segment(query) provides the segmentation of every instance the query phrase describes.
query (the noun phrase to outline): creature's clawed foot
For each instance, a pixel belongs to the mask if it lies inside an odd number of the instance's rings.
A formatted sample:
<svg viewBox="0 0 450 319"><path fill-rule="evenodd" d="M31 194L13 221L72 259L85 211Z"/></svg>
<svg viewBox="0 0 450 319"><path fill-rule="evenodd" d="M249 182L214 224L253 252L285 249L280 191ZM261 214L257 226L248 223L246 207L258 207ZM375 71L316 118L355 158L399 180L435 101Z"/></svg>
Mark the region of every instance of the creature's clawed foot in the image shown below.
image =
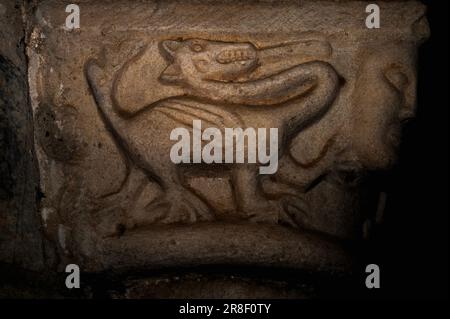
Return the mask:
<svg viewBox="0 0 450 319"><path fill-rule="evenodd" d="M308 216L309 209L307 204L305 200L298 196L289 195L285 195L279 202L280 208L279 223L288 225L294 227L304 227L308 220Z"/></svg>
<svg viewBox="0 0 450 319"><path fill-rule="evenodd" d="M151 214L153 223L165 224L180 223L194 223L200 221L206 221L213 220L214 218L208 206L198 197L193 193L187 189L168 189L166 193L146 206L146 210Z"/></svg>
<svg viewBox="0 0 450 319"><path fill-rule="evenodd" d="M278 218L280 211L278 204L274 201L261 198L245 205L240 209L245 215L248 220L252 222L263 223L270 223L277 224Z"/></svg>
<svg viewBox="0 0 450 319"><path fill-rule="evenodd" d="M297 196L285 195L284 197L276 201L272 200L260 200L256 202L250 207L245 207L245 212L248 219L253 222L269 223L278 224L282 224L297 228L304 225L305 220L307 216L308 209L307 205L303 199Z"/></svg>

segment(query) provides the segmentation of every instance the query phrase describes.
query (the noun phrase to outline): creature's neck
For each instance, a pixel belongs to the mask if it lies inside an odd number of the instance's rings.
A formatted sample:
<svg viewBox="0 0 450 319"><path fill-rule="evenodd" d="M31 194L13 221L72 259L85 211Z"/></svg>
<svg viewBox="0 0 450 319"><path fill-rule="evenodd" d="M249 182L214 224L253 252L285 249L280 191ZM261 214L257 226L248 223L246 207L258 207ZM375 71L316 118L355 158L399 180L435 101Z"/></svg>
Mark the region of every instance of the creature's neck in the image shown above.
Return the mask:
<svg viewBox="0 0 450 319"><path fill-rule="evenodd" d="M239 83L229 83L199 79L194 77L185 82L185 87L191 95L222 103L238 104L248 106L273 106L273 116L282 118L289 126L297 127L317 116L328 108L336 96L339 84L338 76L334 70L327 62L308 62L283 71L268 78Z"/></svg>

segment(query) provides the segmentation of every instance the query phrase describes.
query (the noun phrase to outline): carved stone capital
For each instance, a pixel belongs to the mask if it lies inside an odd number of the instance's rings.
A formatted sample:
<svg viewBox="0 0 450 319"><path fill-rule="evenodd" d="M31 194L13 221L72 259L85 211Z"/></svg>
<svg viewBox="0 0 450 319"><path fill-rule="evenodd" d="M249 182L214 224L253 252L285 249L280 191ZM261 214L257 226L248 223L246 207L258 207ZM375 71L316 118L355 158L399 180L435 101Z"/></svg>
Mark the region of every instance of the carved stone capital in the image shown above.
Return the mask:
<svg viewBox="0 0 450 319"><path fill-rule="evenodd" d="M68 30L65 26L67 14L59 1L42 1L36 5L27 46L29 87L34 121L34 135L42 196L39 207L44 233L55 256L52 266L58 269L71 262L92 273L114 271L122 274L203 267L229 267L289 269L303 273L349 274L354 268L359 253L349 248L362 241L367 232L367 225L376 218L376 203L370 205L361 181L372 171L389 169L395 162L404 122L414 117L416 100L416 50L429 34L423 5L415 1L384 1L380 3L381 28L367 28L366 1L111 1L83 1L80 5L80 29ZM251 163L251 144L244 147L243 163L225 162L225 146L221 144L214 152L224 149L215 162L174 163L170 156L175 142L170 136L175 129L184 128L191 138L195 137L194 121L201 121L202 128L216 128L222 139L227 129L276 128L276 172L262 175L260 168L266 166L259 158ZM139 296L151 294L134 281L132 290ZM194 145L186 154L195 158ZM206 147L207 141L202 139L198 147ZM269 144L263 144L264 151L270 152Z"/></svg>

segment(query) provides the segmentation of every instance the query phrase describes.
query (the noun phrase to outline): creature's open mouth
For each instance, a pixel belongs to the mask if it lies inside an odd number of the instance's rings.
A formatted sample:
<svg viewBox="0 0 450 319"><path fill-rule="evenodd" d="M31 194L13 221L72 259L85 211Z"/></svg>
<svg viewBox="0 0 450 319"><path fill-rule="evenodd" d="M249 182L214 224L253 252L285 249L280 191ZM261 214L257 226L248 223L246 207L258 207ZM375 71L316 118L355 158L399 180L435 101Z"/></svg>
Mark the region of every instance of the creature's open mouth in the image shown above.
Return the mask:
<svg viewBox="0 0 450 319"><path fill-rule="evenodd" d="M192 225L172 225L142 228L126 233L120 237L105 239L101 244L105 265L112 265L117 270L144 269L148 270L163 269L174 267L192 267L217 265L271 267L321 272L345 273L352 268L353 262L344 244L317 234L294 230L277 225L224 223L201 223Z"/></svg>
<svg viewBox="0 0 450 319"><path fill-rule="evenodd" d="M216 61L221 64L228 64L234 62L239 62L253 60L256 58L256 53L254 50L244 49L235 49L231 50L225 50L219 53L216 58Z"/></svg>

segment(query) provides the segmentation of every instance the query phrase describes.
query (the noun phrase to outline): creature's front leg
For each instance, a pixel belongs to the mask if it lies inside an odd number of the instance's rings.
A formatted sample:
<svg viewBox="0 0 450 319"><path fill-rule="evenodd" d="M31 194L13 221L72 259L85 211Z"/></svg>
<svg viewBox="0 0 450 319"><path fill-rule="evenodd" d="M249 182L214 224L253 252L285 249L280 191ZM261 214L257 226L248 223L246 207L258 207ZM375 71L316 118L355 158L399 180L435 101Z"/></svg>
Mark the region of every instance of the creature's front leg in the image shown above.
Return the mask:
<svg viewBox="0 0 450 319"><path fill-rule="evenodd" d="M308 210L303 199L292 188L285 185L279 190L283 195L270 198L263 190L261 183L264 179L260 178L259 173L259 168L257 165L243 164L236 164L233 170L233 181L237 210L249 220L253 222L257 222L288 225L296 228L300 226L299 220L302 220Z"/></svg>
<svg viewBox="0 0 450 319"><path fill-rule="evenodd" d="M245 215L245 217L252 221L259 222L277 223L279 218L279 209L275 202L266 198L262 192L259 185L259 167L255 164L235 164L232 175L233 183L237 208L239 212Z"/></svg>

